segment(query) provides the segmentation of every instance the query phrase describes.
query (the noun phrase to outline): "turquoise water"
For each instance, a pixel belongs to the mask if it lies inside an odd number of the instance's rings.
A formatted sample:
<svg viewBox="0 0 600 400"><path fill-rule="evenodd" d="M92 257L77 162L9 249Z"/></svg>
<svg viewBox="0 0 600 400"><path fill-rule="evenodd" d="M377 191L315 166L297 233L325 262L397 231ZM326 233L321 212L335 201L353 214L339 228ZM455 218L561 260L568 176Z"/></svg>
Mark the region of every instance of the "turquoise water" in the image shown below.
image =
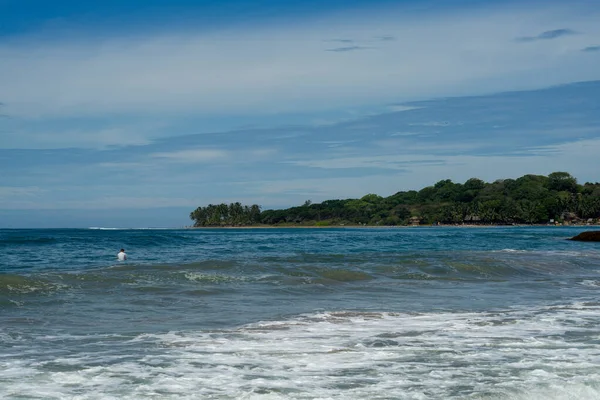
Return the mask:
<svg viewBox="0 0 600 400"><path fill-rule="evenodd" d="M565 241L583 228L547 227L428 228L368 229L78 230L0 230L0 399L506 399L600 399L600 245ZM130 259L118 263L116 253L123 246Z"/></svg>

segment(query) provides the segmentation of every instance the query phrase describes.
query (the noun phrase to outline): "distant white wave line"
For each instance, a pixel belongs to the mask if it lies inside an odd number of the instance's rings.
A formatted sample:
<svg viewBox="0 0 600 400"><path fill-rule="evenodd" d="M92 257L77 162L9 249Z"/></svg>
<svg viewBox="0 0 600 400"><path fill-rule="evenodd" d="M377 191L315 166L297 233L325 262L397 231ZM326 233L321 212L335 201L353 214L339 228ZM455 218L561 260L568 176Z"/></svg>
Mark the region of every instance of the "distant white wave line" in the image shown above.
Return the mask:
<svg viewBox="0 0 600 400"><path fill-rule="evenodd" d="M523 253L532 252L529 250L522 250L506 248L504 249L495 251L498 252L510 252L519 253Z"/></svg>
<svg viewBox="0 0 600 400"><path fill-rule="evenodd" d="M600 255L600 252L594 249L587 249L584 251L578 251L556 250L527 250L506 248L499 250L491 250L492 253L507 253L539 255L550 255L550 254L576 257Z"/></svg>
<svg viewBox="0 0 600 400"><path fill-rule="evenodd" d="M600 323L600 303L582 303L482 312L450 313L323 312L303 315L284 320L259 322L232 329L208 332L202 331L144 334L116 343L114 335L98 338L88 346L89 337L47 336L40 340L45 349L80 348L82 352L44 358L18 354L3 366L3 384L0 388L0 397L6 398L17 392L23 397L96 399L103 398L137 399L148 398L185 399L206 398L233 399L459 399L600 399L600 350L597 327Z"/></svg>

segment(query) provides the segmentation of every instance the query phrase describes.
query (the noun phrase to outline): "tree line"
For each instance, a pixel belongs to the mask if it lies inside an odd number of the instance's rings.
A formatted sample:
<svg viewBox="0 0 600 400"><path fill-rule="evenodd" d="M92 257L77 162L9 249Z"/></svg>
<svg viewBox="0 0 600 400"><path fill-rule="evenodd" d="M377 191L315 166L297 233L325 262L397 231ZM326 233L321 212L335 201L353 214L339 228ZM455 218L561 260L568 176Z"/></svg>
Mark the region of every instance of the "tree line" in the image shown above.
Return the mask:
<svg viewBox="0 0 600 400"><path fill-rule="evenodd" d="M190 214L195 226L286 225L320 226L337 225L358 225L389 226L415 224L463 224L530 224L583 220L600 218L600 182L580 184L567 172L553 172L547 176L527 174L517 179L502 179L487 183L477 178L472 178L461 184L448 179L437 182L418 191L400 191L386 198L375 194L367 194L359 199L327 200L317 204L307 200L303 205L286 209L262 211L259 205L244 206L239 203L212 205L198 208Z"/></svg>
<svg viewBox="0 0 600 400"><path fill-rule="evenodd" d="M261 208L257 205L247 206L237 202L228 205L224 203L216 205L210 204L205 207L199 207L190 213L190 217L194 222L194 226L199 227L226 226L243 226L254 225L260 222Z"/></svg>

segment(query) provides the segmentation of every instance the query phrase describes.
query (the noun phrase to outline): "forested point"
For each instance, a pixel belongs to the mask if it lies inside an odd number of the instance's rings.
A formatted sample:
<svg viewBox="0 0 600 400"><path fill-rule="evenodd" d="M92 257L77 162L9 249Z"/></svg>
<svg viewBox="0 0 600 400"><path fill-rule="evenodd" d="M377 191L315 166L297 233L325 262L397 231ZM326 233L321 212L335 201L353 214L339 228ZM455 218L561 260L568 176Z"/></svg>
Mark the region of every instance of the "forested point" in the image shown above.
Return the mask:
<svg viewBox="0 0 600 400"><path fill-rule="evenodd" d="M309 200L300 206L276 210L262 210L260 205L249 206L238 203L211 205L199 207L189 214L195 227L274 226L341 226L348 225L381 226L448 224L497 224L501 225L520 224L579 224L600 223L600 182L582 184L567 172L554 172L547 176L527 174L517 179L502 179L489 183L477 178L471 178L462 184L446 179L417 191L400 191L386 198L372 193L357 199L329 200L314 204Z"/></svg>

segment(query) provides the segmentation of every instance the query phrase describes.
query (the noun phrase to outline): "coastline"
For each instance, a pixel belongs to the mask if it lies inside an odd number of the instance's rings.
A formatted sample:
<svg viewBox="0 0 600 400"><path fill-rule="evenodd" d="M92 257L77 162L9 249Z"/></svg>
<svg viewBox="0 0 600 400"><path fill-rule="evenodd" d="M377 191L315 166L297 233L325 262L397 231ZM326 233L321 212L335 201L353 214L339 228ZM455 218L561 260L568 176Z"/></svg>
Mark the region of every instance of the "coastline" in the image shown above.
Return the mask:
<svg viewBox="0 0 600 400"><path fill-rule="evenodd" d="M210 226L200 227L188 226L183 229L288 229L355 229L397 229L420 228L498 228L503 227L505 228L512 227L516 228L521 227L554 227L558 228L567 227L579 227L583 228L588 227L596 227L600 228L600 222L593 224L570 224L566 225L546 224L512 224L508 225L498 224L491 224L487 225L479 224L457 224L421 225L384 225L380 226L372 225L330 225L326 226L310 225L253 225L231 226Z"/></svg>

